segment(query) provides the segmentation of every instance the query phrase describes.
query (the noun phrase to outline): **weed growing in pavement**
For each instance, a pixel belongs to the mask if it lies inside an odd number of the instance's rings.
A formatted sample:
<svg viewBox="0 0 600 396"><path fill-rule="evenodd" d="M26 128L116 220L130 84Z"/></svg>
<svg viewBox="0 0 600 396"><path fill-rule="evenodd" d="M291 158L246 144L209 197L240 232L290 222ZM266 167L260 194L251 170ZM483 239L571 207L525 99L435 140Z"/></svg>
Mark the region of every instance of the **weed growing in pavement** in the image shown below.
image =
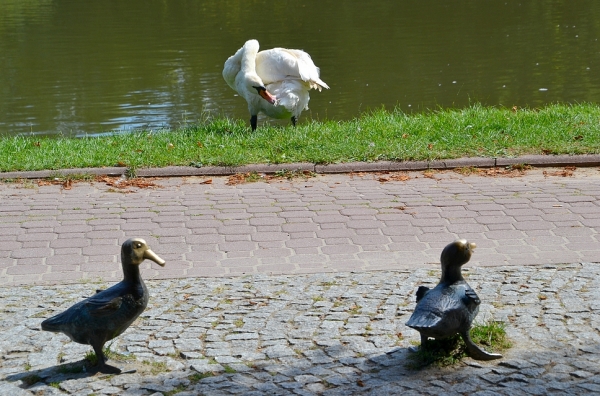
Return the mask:
<svg viewBox="0 0 600 396"><path fill-rule="evenodd" d="M425 348L422 346L415 352L408 355L409 362L405 366L410 369L418 370L431 365L442 367L454 365L467 356L465 344L457 333L456 335L440 340L431 339L427 341ZM485 345L485 349L489 352L500 352L506 350L512 346L506 335L505 326L504 322L491 321L484 324L477 324L472 327L470 331L470 335L474 343ZM419 345L419 342L412 342L413 345Z"/></svg>

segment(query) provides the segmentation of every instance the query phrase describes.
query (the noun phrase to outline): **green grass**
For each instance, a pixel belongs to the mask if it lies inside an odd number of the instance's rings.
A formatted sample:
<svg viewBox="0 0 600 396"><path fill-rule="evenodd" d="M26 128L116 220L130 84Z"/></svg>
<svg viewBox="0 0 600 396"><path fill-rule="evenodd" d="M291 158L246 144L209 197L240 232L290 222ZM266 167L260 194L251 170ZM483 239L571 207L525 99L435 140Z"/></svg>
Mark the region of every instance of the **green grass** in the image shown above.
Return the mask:
<svg viewBox="0 0 600 396"><path fill-rule="evenodd" d="M451 366L459 362L467 355L464 343L458 334L455 336L439 340L431 339L427 341L425 349L421 347L417 352L409 354L409 360L406 365L407 368L418 370L431 365L442 367ZM484 324L477 324L472 327L470 331L470 335L473 342L481 346L488 352L502 352L512 346L506 335L505 324L501 322L492 321Z"/></svg>
<svg viewBox="0 0 600 396"><path fill-rule="evenodd" d="M111 344L103 348L103 352L105 356L108 360L123 362L136 360L135 355L126 355L110 350L112 343ZM94 367L98 362L97 356L94 351L90 351L85 355L84 359L88 361Z"/></svg>
<svg viewBox="0 0 600 396"><path fill-rule="evenodd" d="M22 379L23 383L27 385L28 386L30 386L43 380L42 379L40 376L36 375L30 375L23 378Z"/></svg>
<svg viewBox="0 0 600 396"><path fill-rule="evenodd" d="M204 373L195 373L187 377L190 381L191 384L193 385L197 383L203 379L206 378L214 376L215 375L211 372L208 372Z"/></svg>
<svg viewBox="0 0 600 396"><path fill-rule="evenodd" d="M409 115L399 110L376 110L349 121L302 122L298 127L261 127L252 133L244 120L209 118L201 124L180 129L150 132L146 131L80 138L24 136L0 138L0 171L33 170L117 166L125 166L132 170L146 167L219 165L232 166L255 163L277 163L306 162L319 164L361 161L391 160L395 161L444 159L463 157L502 157L529 154L579 154L600 152L600 136L599 132L600 106L593 104L579 104L571 105L555 104L539 109L518 109L487 107L475 105L462 109L437 110Z"/></svg>

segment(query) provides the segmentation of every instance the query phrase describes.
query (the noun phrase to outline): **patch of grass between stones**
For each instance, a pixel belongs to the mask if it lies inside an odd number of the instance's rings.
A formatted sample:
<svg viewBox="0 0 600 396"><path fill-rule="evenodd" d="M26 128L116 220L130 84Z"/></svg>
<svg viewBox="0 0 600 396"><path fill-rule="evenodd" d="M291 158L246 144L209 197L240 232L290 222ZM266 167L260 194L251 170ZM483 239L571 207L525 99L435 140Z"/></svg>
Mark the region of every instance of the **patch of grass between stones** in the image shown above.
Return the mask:
<svg viewBox="0 0 600 396"><path fill-rule="evenodd" d="M427 341L425 349L421 346L416 352L412 353L408 356L409 361L404 366L410 369L419 370L432 365L438 367L445 367L455 365L467 356L465 345L458 333L457 335L444 339L439 340L431 339ZM502 352L512 346L506 335L505 326L503 322L491 321L484 324L477 324L472 327L470 333L472 340L477 344L483 345L485 350L489 352Z"/></svg>

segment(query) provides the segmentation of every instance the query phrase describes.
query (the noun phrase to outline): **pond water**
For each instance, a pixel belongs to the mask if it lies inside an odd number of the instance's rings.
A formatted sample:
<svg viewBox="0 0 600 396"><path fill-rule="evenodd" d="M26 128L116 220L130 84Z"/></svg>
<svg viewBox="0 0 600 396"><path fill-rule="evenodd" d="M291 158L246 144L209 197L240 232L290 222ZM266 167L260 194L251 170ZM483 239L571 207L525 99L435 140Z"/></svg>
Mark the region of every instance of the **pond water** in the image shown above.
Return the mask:
<svg viewBox="0 0 600 396"><path fill-rule="evenodd" d="M171 128L201 120L206 113L249 120L246 102L227 86L221 75L224 61L252 37L259 40L262 49L281 47L305 49L321 69L321 77L332 89L311 93L310 110L301 114L300 123L310 119L349 120L370 109L398 107L407 112L463 106L477 102L488 105L537 107L556 102L600 102L600 2L596 0L540 0L536 1L460 0L349 1L325 0L225 0L210 2L191 0L110 0L96 1L64 0L0 0L0 134L6 136L21 134L60 134L75 136L147 128Z"/></svg>

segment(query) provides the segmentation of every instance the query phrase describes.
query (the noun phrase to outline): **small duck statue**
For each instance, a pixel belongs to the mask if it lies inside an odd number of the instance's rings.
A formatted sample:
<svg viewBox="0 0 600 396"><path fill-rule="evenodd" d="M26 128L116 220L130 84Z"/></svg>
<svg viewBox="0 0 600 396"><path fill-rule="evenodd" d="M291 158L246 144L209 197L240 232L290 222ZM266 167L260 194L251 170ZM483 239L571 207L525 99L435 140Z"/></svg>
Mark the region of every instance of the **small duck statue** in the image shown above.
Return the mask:
<svg viewBox="0 0 600 396"><path fill-rule="evenodd" d="M421 348L424 348L429 337L441 340L459 333L466 345L468 355L477 360L491 360L501 358L501 354L488 353L477 346L471 339L469 333L472 322L478 313L480 300L475 292L464 279L461 273L461 267L469 261L476 245L464 239L459 239L448 245L443 250L441 256L441 264L442 272L440 282L433 290L421 285L418 289L416 295L417 304L413 313L406 325L419 331L421 336Z"/></svg>
<svg viewBox="0 0 600 396"><path fill-rule="evenodd" d="M94 295L75 304L65 311L41 322L42 331L61 332L67 335L71 340L81 344L87 344L92 346L98 359L97 371L105 373L121 373L120 369L105 363L107 359L103 352L103 347L105 343L123 333L145 309L148 303L149 297L147 289L140 275L139 266L145 259L151 260L162 266L166 263L149 248L146 242L140 238L133 238L124 242L121 251L121 259L124 279L120 282L105 290L99 291Z"/></svg>

